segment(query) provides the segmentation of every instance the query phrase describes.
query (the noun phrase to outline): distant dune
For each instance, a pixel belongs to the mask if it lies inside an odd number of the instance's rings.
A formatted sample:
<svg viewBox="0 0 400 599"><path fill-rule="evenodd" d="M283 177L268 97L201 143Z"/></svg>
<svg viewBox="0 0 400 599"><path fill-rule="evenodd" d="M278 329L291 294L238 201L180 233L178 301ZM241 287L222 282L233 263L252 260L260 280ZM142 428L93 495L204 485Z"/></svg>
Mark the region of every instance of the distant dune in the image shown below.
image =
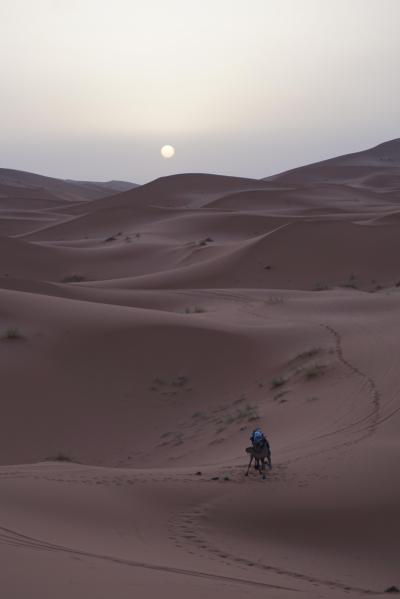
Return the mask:
<svg viewBox="0 0 400 599"><path fill-rule="evenodd" d="M122 191L126 191L138 186L135 184L122 181L95 182L66 180L43 176L27 172L9 169L0 168L0 199L4 197L27 198L31 198L44 199L48 198L60 200L87 200L101 198Z"/></svg>
<svg viewBox="0 0 400 599"><path fill-rule="evenodd" d="M400 583L398 561L400 526L400 484L396 474L400 453L399 351L400 301L400 139L367 150L306 166L260 180L194 173L164 177L141 186L115 180L105 183L63 180L5 169L0 169L0 348L2 417L0 421L0 555L3 566L3 593L10 597L125 599L129 596L210 598L328 598L372 596ZM271 441L273 467L264 481L254 469L245 477L250 430L260 425Z"/></svg>

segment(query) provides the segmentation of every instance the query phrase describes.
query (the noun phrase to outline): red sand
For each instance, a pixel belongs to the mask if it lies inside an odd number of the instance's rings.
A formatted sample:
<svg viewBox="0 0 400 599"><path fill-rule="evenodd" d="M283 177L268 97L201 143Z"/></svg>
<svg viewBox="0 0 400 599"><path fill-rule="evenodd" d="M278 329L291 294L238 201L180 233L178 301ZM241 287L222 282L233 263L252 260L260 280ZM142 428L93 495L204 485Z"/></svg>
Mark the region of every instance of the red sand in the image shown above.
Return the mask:
<svg viewBox="0 0 400 599"><path fill-rule="evenodd" d="M0 171L0 340L2 396L0 490L0 551L4 597L126 599L143 592L148 597L332 597L372 595L399 584L400 487L398 478L400 406L397 393L400 385L398 328L400 324L400 139L368 151L297 169L262 181L194 174L169 177L108 197L80 195L92 187L11 171ZM264 482L254 471L245 479L246 444L254 426L264 428L272 444L273 468Z"/></svg>

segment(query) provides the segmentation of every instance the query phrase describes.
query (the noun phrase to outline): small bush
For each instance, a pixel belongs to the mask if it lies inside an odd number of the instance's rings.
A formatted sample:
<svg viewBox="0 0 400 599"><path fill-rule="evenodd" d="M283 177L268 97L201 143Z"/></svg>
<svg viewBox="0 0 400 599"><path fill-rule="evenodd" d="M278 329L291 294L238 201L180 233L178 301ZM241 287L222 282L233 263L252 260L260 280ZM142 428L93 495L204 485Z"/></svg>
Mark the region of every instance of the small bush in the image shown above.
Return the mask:
<svg viewBox="0 0 400 599"><path fill-rule="evenodd" d="M289 393L289 391L287 390L283 391L282 391L274 396L273 399L273 401L277 401L281 399L283 397Z"/></svg>
<svg viewBox="0 0 400 599"><path fill-rule="evenodd" d="M343 287L348 288L357 289L356 279L356 275L354 275L353 273L349 275L348 279L343 285Z"/></svg>
<svg viewBox="0 0 400 599"><path fill-rule="evenodd" d="M176 432L174 435L173 444L174 446L178 446L184 443L183 433L179 432Z"/></svg>
<svg viewBox="0 0 400 599"><path fill-rule="evenodd" d="M203 247L210 243L214 241L211 237L207 237L199 242L199 246Z"/></svg>
<svg viewBox="0 0 400 599"><path fill-rule="evenodd" d="M186 385L189 381L189 378L183 375L180 375L171 381L171 385L177 387L182 387Z"/></svg>
<svg viewBox="0 0 400 599"><path fill-rule="evenodd" d="M314 285L314 291L320 291L329 290L330 288L326 283L319 281L317 281Z"/></svg>
<svg viewBox="0 0 400 599"><path fill-rule="evenodd" d="M314 347L307 350L298 354L292 361L293 362L306 360L315 356L322 351L320 347Z"/></svg>
<svg viewBox="0 0 400 599"><path fill-rule="evenodd" d="M112 242L116 240L116 237L115 236L111 236L107 238L103 241L106 243Z"/></svg>
<svg viewBox="0 0 400 599"><path fill-rule="evenodd" d="M194 306L193 308L187 307L185 309L185 313L188 314L201 313L205 313L206 311L205 309L199 306Z"/></svg>
<svg viewBox="0 0 400 599"><path fill-rule="evenodd" d="M85 277L80 275L72 274L74 275L67 276L63 278L61 282L64 283L73 283L85 281Z"/></svg>
<svg viewBox="0 0 400 599"><path fill-rule="evenodd" d="M274 377L271 382L271 389L274 389L279 387L285 384L286 383L286 379L281 376L277 376L279 377Z"/></svg>
<svg viewBox="0 0 400 599"><path fill-rule="evenodd" d="M194 413L193 412L192 418L195 419L206 419L206 416L204 412L199 411Z"/></svg>
<svg viewBox="0 0 400 599"><path fill-rule="evenodd" d="M69 462L70 463L77 462L68 455L62 452L58 452L55 456L51 456L46 458L46 461Z"/></svg>
<svg viewBox="0 0 400 599"><path fill-rule="evenodd" d="M229 426L236 423L241 423L244 421L249 422L254 421L259 419L260 417L257 410L257 407L249 404L236 409L235 411L225 414L222 419L218 419L216 423L220 425L220 428L216 431L219 433L226 429Z"/></svg>
<svg viewBox="0 0 400 599"><path fill-rule="evenodd" d="M322 364L315 364L307 368L305 368L304 373L306 379L310 380L316 378L320 376L325 372L326 366Z"/></svg>
<svg viewBox="0 0 400 599"><path fill-rule="evenodd" d="M3 339L8 340L19 340L24 338L17 327L11 327L7 329L3 335Z"/></svg>

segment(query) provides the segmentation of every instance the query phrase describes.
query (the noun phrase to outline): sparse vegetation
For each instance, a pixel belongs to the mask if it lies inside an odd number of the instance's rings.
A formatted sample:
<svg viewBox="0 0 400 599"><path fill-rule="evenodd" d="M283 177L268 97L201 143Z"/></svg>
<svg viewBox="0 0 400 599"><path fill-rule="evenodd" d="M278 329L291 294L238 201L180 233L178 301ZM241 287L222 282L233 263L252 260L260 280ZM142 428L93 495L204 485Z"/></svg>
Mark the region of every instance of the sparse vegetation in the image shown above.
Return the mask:
<svg viewBox="0 0 400 599"><path fill-rule="evenodd" d="M320 376L324 373L326 369L326 365L316 363L304 369L304 375L307 380L310 380L316 378Z"/></svg>
<svg viewBox="0 0 400 599"><path fill-rule="evenodd" d="M174 437L172 441L172 443L175 447L176 446L183 444L184 440L183 439L183 433L181 432L176 432L175 434L174 432Z"/></svg>
<svg viewBox="0 0 400 599"><path fill-rule="evenodd" d="M5 330L5 331L2 337L5 340L19 340L23 339L23 335L22 335L17 327L10 327Z"/></svg>
<svg viewBox="0 0 400 599"><path fill-rule="evenodd" d="M271 389L274 389L282 386L287 382L285 378L281 376L277 376L279 377L274 377L271 382Z"/></svg>
<svg viewBox="0 0 400 599"><path fill-rule="evenodd" d="M187 307L185 309L185 313L188 314L201 313L205 313L206 311L205 309L199 306L198 306L191 307L193 308Z"/></svg>
<svg viewBox="0 0 400 599"><path fill-rule="evenodd" d="M67 454L63 452L59 452L54 456L50 456L46 458L46 461L67 462L72 463L77 461L75 460Z"/></svg>
<svg viewBox="0 0 400 599"><path fill-rule="evenodd" d="M189 391L193 391L192 387L188 386L190 380L187 376L183 375L179 375L169 380L165 380L159 377L155 377L152 382L152 385L149 386L149 390L157 392L161 394L169 397L174 396L178 394L180 390Z"/></svg>
<svg viewBox="0 0 400 599"><path fill-rule="evenodd" d="M184 440L184 436L182 432L165 432L159 437L164 440L162 442L158 444L158 447L164 447L169 445L172 446L177 446L183 444Z"/></svg>
<svg viewBox="0 0 400 599"><path fill-rule="evenodd" d="M74 275L67 276L63 278L61 282L64 283L75 283L85 281L85 277L81 275L73 274Z"/></svg>
<svg viewBox="0 0 400 599"><path fill-rule="evenodd" d="M284 298L281 296L270 296L266 302L269 305L279 305L284 303Z"/></svg>
<svg viewBox="0 0 400 599"><path fill-rule="evenodd" d="M235 404L244 403L242 402L246 401L246 396L243 392L238 399L233 402Z"/></svg>
<svg viewBox="0 0 400 599"><path fill-rule="evenodd" d="M115 236L111 236L107 238L103 241L106 243L107 243L111 242L116 241L116 237Z"/></svg>
<svg viewBox="0 0 400 599"><path fill-rule="evenodd" d="M348 279L343 285L343 287L348 288L357 289L358 287L356 283L356 275L354 275L353 273L349 275Z"/></svg>
<svg viewBox="0 0 400 599"><path fill-rule="evenodd" d="M217 435L224 430L229 426L236 423L242 423L243 421L250 422L260 419L258 412L257 407L250 404L244 406L236 409L236 411L225 414L223 418L218 420L217 423L221 426L217 430Z"/></svg>
<svg viewBox="0 0 400 599"><path fill-rule="evenodd" d="M313 291L323 291L328 290L331 288L326 283L319 281L317 281L314 285Z"/></svg>
<svg viewBox="0 0 400 599"><path fill-rule="evenodd" d="M185 375L180 375L171 381L171 385L178 387L180 387L185 386L188 382L189 381L188 377L184 376Z"/></svg>
<svg viewBox="0 0 400 599"><path fill-rule="evenodd" d="M211 237L207 237L199 242L199 246L203 247L210 243L214 241Z"/></svg>
<svg viewBox="0 0 400 599"><path fill-rule="evenodd" d="M313 357L320 353L322 351L320 347L314 347L310 349L300 353L291 361L293 362L304 361Z"/></svg>
<svg viewBox="0 0 400 599"><path fill-rule="evenodd" d="M195 412L192 416L192 418L198 420L202 419L206 419L206 416L204 412L198 411L199 412Z"/></svg>
<svg viewBox="0 0 400 599"><path fill-rule="evenodd" d="M285 395L289 393L289 390L284 390L274 396L273 399L274 401L278 401L282 399Z"/></svg>

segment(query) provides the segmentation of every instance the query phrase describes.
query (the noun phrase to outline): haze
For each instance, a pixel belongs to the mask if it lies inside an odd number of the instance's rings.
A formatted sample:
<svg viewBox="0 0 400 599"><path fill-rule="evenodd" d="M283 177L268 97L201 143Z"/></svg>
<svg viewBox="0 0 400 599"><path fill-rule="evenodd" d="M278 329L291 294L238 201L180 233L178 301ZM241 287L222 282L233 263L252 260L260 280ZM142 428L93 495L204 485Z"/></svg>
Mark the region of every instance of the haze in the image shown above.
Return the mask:
<svg viewBox="0 0 400 599"><path fill-rule="evenodd" d="M254 0L250 2L228 0L193 2L183 1L77 0L2 0L0 6L1 76L1 127L0 166L62 177L89 179L129 179L140 183L166 174L191 171L261 177L315 160L361 149L398 136L398 111L400 56L398 29L400 6L398 0ZM169 162L161 158L160 147L171 143L178 152Z"/></svg>

